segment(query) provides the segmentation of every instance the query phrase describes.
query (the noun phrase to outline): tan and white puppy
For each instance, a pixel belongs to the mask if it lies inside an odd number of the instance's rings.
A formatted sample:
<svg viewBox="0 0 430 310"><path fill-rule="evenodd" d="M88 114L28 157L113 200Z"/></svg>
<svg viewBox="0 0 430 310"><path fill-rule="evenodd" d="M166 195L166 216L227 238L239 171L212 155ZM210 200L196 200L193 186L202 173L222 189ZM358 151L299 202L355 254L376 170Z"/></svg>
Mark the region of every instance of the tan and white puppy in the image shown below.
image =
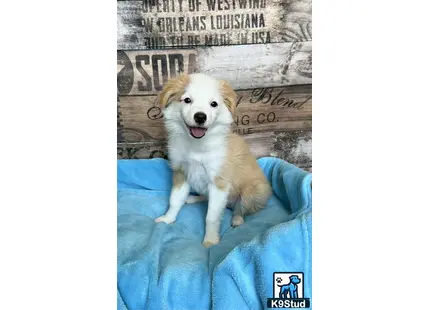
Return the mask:
<svg viewBox="0 0 430 310"><path fill-rule="evenodd" d="M170 205L166 214L154 220L158 222L173 223L176 219L177 215L184 204L208 199L208 208L206 220L206 229L203 244L207 247L219 243L220 223L224 209L228 206L233 209L232 226L238 226L244 222L243 216L257 211L263 208L272 193L271 187L254 157L242 137L232 133L231 128L237 95L227 82L217 80L209 76L200 73L188 75L181 75L168 81L159 96L158 100L163 110L165 125L168 136L168 150L169 158L173 171L173 187L170 198ZM200 197L189 196L191 189L199 193Z"/></svg>

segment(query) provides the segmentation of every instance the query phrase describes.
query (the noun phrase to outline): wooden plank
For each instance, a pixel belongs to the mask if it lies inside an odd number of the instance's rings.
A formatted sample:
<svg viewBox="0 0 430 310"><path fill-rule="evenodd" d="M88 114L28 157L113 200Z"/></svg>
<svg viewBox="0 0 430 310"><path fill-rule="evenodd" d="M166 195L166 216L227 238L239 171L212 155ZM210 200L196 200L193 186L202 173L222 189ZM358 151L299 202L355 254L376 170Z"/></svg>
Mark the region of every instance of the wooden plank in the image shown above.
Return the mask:
<svg viewBox="0 0 430 310"><path fill-rule="evenodd" d="M310 131L279 132L274 134L274 141L273 148L270 155L276 157L283 159L287 161L295 164L301 167L310 167L312 159L312 132Z"/></svg>
<svg viewBox="0 0 430 310"><path fill-rule="evenodd" d="M120 95L138 95L155 94L159 92L167 81L182 72L189 73L193 73L197 71L197 50L188 49L190 50L143 51L117 51L117 87Z"/></svg>
<svg viewBox="0 0 430 310"><path fill-rule="evenodd" d="M120 106L119 97L117 93L117 142L123 142L124 140L123 136L123 132L122 128L123 128L121 121L121 115Z"/></svg>
<svg viewBox="0 0 430 310"><path fill-rule="evenodd" d="M244 137L250 148L252 153L258 158L270 156L273 157L278 157L309 171L311 171L312 163L312 154L311 149L312 139L312 135L311 131L294 131L290 132L284 132L276 133L272 132L256 133L249 135L245 135ZM117 147L118 153L118 159L142 159L162 157L168 159L167 149L165 140L162 141L152 140L151 141L128 143L118 143Z"/></svg>
<svg viewBox="0 0 430 310"><path fill-rule="evenodd" d="M312 126L312 85L298 85L294 86L273 88L260 88L238 91L237 109L234 118L235 122L233 127L233 131L240 134L248 135L253 133L266 132L272 132L305 129L310 129ZM156 95L152 96L120 96L120 119L124 141L131 142L138 142L147 141L152 139L161 140L165 138L164 125L160 108L155 105Z"/></svg>
<svg viewBox="0 0 430 310"><path fill-rule="evenodd" d="M181 72L189 73L200 72L208 74L220 79L224 79L231 83L234 89L247 89L261 87L272 87L312 83L312 47L311 42L296 42L292 43L278 43L274 44L230 46L222 47L151 51L117 51L117 77L118 91L120 95L145 95L158 93L166 82Z"/></svg>
<svg viewBox="0 0 430 310"><path fill-rule="evenodd" d="M312 37L312 0L162 0L143 0L139 1L117 1L117 46L119 50L180 48L186 47L270 43L310 41Z"/></svg>
<svg viewBox="0 0 430 310"><path fill-rule="evenodd" d="M239 46L217 47L200 52L198 57L197 70L221 79L227 80L237 89L243 89L261 87L273 87L285 85L312 84L312 74L311 70L312 60L312 42L295 42L293 43L286 43L270 44L251 46Z"/></svg>
<svg viewBox="0 0 430 310"><path fill-rule="evenodd" d="M159 158L159 157L167 159L167 146L166 141L159 141L154 140L150 141L133 143L121 142L117 143L117 159L142 159Z"/></svg>

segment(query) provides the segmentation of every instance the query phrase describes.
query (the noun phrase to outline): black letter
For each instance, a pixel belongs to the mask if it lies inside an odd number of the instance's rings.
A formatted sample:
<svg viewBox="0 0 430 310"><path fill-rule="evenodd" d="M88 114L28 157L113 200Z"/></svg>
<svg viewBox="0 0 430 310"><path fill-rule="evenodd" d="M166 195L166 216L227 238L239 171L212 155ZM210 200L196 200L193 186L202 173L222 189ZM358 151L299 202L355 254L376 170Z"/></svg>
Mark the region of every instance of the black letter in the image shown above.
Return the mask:
<svg viewBox="0 0 430 310"><path fill-rule="evenodd" d="M143 61L145 65L149 65L149 56L147 55L139 55L135 57L136 65L137 70L140 72L143 78L146 82L146 86L140 81L137 82L139 91L152 91L152 84L150 76L148 74L143 68L141 64L141 61Z"/></svg>
<svg viewBox="0 0 430 310"><path fill-rule="evenodd" d="M167 80L168 78L167 65L167 59L166 55L153 55L152 57L152 61L153 77L155 90L160 91L162 90L164 84ZM159 77L158 60L162 61L161 62L161 69L163 84L160 84Z"/></svg>
<svg viewBox="0 0 430 310"><path fill-rule="evenodd" d="M176 77L176 73L179 72L183 72L184 70L184 68L183 55L179 54L173 54L169 55L169 60L170 74L170 78L172 78ZM177 70L176 69L176 60L178 64L178 70Z"/></svg>
<svg viewBox="0 0 430 310"><path fill-rule="evenodd" d="M257 117L257 122L260 124L265 122L264 118L262 121L259 120L261 115L262 116L264 117L266 115L264 113L260 113Z"/></svg>

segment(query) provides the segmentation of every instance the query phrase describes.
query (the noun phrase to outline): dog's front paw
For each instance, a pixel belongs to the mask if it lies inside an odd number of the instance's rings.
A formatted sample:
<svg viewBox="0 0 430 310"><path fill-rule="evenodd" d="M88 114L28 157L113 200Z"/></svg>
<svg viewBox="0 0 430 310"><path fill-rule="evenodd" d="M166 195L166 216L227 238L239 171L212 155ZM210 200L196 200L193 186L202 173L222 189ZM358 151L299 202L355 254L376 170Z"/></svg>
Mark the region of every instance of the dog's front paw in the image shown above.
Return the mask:
<svg viewBox="0 0 430 310"><path fill-rule="evenodd" d="M211 241L204 241L203 244L204 247L208 248L213 246L219 243L219 242L214 243Z"/></svg>
<svg viewBox="0 0 430 310"><path fill-rule="evenodd" d="M203 246L207 248L208 248L215 245L219 243L220 240L218 236L215 236L211 237L205 237L203 241Z"/></svg>
<svg viewBox="0 0 430 310"><path fill-rule="evenodd" d="M163 222L167 224L171 224L171 223L175 222L176 219L174 218L169 217L169 216L164 215L162 216L161 216L155 219L155 222L160 223L158 222Z"/></svg>

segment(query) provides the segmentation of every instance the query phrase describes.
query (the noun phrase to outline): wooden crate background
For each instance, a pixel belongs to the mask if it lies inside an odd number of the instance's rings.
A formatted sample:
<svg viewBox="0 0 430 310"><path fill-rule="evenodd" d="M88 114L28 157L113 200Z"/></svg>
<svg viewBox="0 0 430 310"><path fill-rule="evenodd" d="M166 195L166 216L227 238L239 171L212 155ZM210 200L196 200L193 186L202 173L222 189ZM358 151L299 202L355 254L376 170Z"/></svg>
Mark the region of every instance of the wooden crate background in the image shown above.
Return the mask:
<svg viewBox="0 0 430 310"><path fill-rule="evenodd" d="M140 1L117 1L117 30L118 138L118 158L142 158L167 157L165 135L160 110L154 105L155 98L167 80L181 72L202 72L229 81L238 94L237 111L233 130L245 137L256 157L276 156L311 171L312 167L312 25L311 0L144 0Z"/></svg>

